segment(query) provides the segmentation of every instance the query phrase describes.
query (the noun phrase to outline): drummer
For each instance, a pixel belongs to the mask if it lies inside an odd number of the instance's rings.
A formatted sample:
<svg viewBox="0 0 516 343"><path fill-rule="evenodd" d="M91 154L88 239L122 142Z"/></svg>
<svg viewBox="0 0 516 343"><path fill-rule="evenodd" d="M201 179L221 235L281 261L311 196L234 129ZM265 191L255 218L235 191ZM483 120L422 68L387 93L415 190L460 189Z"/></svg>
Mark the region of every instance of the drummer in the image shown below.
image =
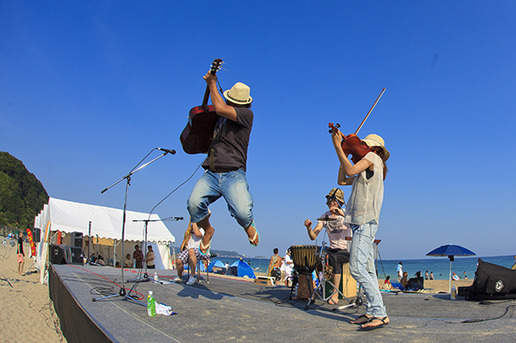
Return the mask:
<svg viewBox="0 0 516 343"><path fill-rule="evenodd" d="M342 265L349 262L349 252L348 245L350 241L346 240L346 236L351 237L352 233L351 229L344 223L345 210L341 207L345 204L343 191L338 188L333 188L326 197L326 203L330 210L326 212L318 219L316 227L312 229L312 222L307 218L304 223L307 229L310 240L314 240L324 227L327 231L328 237L330 244L329 248L326 250L329 256L329 262L333 269L333 276L332 281L334 285L334 290L332 295L327 304L336 305L339 300L338 288L342 277Z"/></svg>

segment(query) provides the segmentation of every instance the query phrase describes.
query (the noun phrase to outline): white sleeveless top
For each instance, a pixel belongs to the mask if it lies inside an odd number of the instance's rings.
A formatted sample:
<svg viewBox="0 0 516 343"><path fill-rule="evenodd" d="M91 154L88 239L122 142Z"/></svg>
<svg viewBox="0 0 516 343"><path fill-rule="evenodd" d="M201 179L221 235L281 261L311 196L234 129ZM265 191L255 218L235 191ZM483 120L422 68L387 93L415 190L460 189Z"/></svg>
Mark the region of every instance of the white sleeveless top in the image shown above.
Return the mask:
<svg viewBox="0 0 516 343"><path fill-rule="evenodd" d="M375 152L370 152L363 157L374 164L374 172L370 172L369 168L358 174L356 176L352 185L352 191L346 207L346 216L345 221L350 224L359 225L365 224L374 220L378 223L381 208L383 200L384 187L383 182L383 161Z"/></svg>

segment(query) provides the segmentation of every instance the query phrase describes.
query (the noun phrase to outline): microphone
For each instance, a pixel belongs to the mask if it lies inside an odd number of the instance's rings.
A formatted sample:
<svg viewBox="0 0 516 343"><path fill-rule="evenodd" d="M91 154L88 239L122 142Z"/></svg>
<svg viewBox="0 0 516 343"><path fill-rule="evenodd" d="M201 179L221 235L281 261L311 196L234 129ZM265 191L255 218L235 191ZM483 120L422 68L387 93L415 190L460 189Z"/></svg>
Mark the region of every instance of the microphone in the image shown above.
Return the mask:
<svg viewBox="0 0 516 343"><path fill-rule="evenodd" d="M157 149L166 152L164 153L169 153L173 155L176 154L176 151L174 150L162 148L158 147Z"/></svg>

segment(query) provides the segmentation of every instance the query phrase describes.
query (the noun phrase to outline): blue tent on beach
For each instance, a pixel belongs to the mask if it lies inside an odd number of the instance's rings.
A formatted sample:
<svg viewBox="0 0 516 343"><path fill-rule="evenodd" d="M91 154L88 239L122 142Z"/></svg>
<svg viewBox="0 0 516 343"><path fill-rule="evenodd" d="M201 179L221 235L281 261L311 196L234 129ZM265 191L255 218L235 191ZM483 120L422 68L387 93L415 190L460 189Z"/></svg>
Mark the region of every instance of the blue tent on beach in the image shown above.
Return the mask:
<svg viewBox="0 0 516 343"><path fill-rule="evenodd" d="M208 272L213 272L213 268L216 267L221 268L225 268L225 264L219 260L213 260L208 266Z"/></svg>
<svg viewBox="0 0 516 343"><path fill-rule="evenodd" d="M237 276L241 277L245 277L246 276L253 279L257 279L256 278L255 274L251 266L245 262L241 260L237 260L232 264L231 265L229 269L230 272L228 274Z"/></svg>

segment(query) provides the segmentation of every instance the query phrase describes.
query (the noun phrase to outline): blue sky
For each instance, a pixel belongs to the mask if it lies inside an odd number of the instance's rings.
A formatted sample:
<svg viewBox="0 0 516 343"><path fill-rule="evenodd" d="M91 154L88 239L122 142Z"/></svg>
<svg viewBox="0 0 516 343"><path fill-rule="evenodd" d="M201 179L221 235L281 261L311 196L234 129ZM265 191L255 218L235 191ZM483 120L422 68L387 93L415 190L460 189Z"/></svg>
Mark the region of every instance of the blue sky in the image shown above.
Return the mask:
<svg viewBox="0 0 516 343"><path fill-rule="evenodd" d="M354 133L382 88L388 89L358 136L376 133L384 137L391 154L379 231L382 258L422 258L431 249L447 243L461 244L481 256L515 254L516 231L514 221L515 162L514 153L516 90L515 2L511 1L433 1L397 2L375 1L224 1L215 3L207 1L71 1L0 1L0 149L18 158L39 178L52 198L123 208L124 184L120 184L103 194L99 192L125 175L155 146L178 150L177 155L168 155L134 175L128 196L128 210L147 212L195 171L204 156L184 154L179 141L190 108L201 104L205 88L203 77L215 57L226 62L218 77L224 90L240 80L251 87L255 120L250 142L247 176L255 203L255 218L262 239L258 249L250 246L242 229L230 216L222 199L212 206L215 233L212 248L238 251L250 256L269 256L275 246L283 251L293 244L310 244L302 221L307 218L314 220L326 210L324 195L336 184L338 163L327 128L329 122L340 123L343 133ZM201 171L155 210L161 217L188 216L186 201ZM187 221L166 224L177 237L182 237ZM346 199L350 189L344 187ZM155 151L150 158L161 155Z"/></svg>

